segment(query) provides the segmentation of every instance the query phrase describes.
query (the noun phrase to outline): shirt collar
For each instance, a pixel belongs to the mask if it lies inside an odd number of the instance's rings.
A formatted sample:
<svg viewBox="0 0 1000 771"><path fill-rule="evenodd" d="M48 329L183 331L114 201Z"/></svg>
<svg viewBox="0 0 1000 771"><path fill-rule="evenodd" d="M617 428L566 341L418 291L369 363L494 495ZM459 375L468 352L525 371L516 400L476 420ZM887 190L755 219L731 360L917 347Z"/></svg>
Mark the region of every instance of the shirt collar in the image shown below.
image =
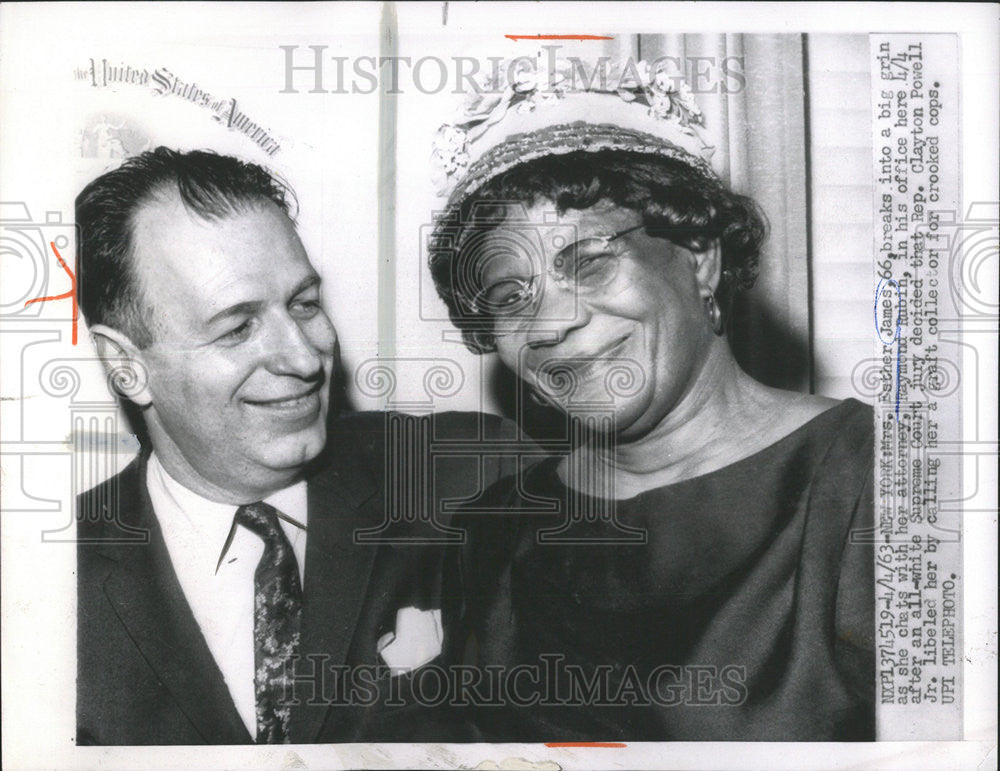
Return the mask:
<svg viewBox="0 0 1000 771"><path fill-rule="evenodd" d="M288 487L282 489L266 497L263 501L276 509L281 519L299 529L306 530L308 515L307 486L305 480L300 481Z"/></svg>
<svg viewBox="0 0 1000 771"><path fill-rule="evenodd" d="M168 510L173 521L184 525L189 532L198 534L198 541L213 553L218 555L217 568L231 543L235 525L234 519L238 506L209 500L192 491L173 478L163 467L154 452L150 455L147 465L147 484L158 518ZM306 531L308 520L307 482L301 480L295 484L277 491L266 497L263 501L276 509L287 536L289 527Z"/></svg>

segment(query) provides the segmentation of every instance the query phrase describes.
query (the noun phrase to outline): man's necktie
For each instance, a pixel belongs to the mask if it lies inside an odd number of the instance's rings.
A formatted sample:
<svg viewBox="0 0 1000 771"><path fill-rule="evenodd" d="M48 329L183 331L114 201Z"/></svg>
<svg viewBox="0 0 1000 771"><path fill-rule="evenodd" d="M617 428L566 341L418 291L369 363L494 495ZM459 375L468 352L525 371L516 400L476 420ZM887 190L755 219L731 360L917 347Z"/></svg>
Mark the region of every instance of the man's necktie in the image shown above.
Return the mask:
<svg viewBox="0 0 1000 771"><path fill-rule="evenodd" d="M263 540L265 548L255 572L254 622L257 744L289 743L290 706L284 702L291 697L290 679L286 667L290 667L299 644L302 592L297 563L290 543L280 527L276 509L260 502L239 507L234 520L256 534Z"/></svg>

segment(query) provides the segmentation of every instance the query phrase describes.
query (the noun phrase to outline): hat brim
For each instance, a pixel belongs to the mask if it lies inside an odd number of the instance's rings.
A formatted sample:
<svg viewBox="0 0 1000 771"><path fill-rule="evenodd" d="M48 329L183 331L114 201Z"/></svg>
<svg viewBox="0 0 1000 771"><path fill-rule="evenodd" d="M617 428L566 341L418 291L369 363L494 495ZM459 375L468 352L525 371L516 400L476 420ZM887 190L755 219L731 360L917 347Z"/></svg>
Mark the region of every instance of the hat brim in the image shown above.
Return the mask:
<svg viewBox="0 0 1000 771"><path fill-rule="evenodd" d="M707 161L678 146L652 134L609 124L595 124L579 121L573 123L554 125L530 133L513 135L491 149L473 163L449 197L447 208L452 210L491 180L517 166L542 157L580 152L597 152L607 150L620 150L671 158L692 167L707 179L717 183L719 179Z"/></svg>

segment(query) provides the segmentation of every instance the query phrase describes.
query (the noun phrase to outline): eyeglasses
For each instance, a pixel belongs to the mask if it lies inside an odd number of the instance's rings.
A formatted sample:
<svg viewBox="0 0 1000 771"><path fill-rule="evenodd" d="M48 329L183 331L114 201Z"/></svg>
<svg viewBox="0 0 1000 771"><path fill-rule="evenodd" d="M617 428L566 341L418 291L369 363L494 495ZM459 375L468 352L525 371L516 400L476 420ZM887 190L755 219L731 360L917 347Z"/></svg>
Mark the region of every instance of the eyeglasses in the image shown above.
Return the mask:
<svg viewBox="0 0 1000 771"><path fill-rule="evenodd" d="M550 267L543 273L563 288L570 286L579 294L588 294L607 286L616 278L622 256L612 248L612 244L621 237L643 228L645 224L639 224L606 236L591 237L570 244L557 252ZM541 273L525 276L510 275L499 278L477 292L467 303L473 313L503 319L521 314L533 304L541 289Z"/></svg>

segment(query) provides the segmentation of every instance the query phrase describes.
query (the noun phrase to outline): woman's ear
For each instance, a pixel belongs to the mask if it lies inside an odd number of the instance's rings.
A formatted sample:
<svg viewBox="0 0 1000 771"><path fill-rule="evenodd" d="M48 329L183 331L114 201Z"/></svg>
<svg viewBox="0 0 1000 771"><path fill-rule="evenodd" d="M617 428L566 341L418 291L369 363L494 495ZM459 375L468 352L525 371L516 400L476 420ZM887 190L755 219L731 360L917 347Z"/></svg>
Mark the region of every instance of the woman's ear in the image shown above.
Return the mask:
<svg viewBox="0 0 1000 771"><path fill-rule="evenodd" d="M101 324L97 324L89 329L98 353L107 373L109 388L117 394L132 401L140 407L147 407L153 401L148 386L148 371L141 351L128 336L110 327Z"/></svg>
<svg viewBox="0 0 1000 771"><path fill-rule="evenodd" d="M721 250L718 240L714 240L701 252L692 251L691 253L694 259L696 278L701 292L706 296L716 293L721 278L722 268Z"/></svg>

